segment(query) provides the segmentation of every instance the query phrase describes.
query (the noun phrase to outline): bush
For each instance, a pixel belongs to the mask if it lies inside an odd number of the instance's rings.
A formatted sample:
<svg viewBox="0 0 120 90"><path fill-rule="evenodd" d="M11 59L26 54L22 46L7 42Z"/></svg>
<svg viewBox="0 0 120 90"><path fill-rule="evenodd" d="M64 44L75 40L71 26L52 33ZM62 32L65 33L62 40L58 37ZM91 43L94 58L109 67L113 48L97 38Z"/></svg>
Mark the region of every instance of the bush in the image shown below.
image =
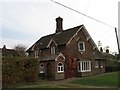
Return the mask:
<svg viewBox="0 0 120 90"><path fill-rule="evenodd" d="M38 60L34 58L26 58L10 57L3 57L2 60L2 75L3 73L2 77L2 81L3 87L7 87L9 85L19 83L25 81L35 81L37 80L38 70L37 68L38 64Z"/></svg>

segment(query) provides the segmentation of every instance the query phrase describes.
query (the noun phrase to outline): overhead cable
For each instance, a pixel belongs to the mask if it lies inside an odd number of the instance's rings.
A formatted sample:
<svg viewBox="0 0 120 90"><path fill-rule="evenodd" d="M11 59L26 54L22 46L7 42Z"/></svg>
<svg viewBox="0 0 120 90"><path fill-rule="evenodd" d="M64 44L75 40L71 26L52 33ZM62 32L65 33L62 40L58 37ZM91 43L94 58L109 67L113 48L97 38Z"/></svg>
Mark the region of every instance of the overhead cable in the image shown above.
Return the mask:
<svg viewBox="0 0 120 90"><path fill-rule="evenodd" d="M83 13L76 10L72 8L62 4L56 1L52 0L49 0L59 5L69 9L78 13L84 16L96 21L103 24L112 28L116 28L115 27L106 23L94 18Z"/></svg>

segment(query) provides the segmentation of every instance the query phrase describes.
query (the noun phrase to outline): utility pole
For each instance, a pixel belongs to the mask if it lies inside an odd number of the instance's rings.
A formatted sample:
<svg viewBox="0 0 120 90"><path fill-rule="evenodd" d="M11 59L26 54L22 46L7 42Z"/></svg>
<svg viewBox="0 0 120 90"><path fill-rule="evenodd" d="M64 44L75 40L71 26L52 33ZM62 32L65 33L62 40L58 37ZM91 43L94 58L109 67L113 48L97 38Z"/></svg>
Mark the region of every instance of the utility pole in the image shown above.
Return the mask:
<svg viewBox="0 0 120 90"><path fill-rule="evenodd" d="M120 59L120 49L118 37L117 32L117 28L115 27L116 38L117 40L118 52L118 59Z"/></svg>

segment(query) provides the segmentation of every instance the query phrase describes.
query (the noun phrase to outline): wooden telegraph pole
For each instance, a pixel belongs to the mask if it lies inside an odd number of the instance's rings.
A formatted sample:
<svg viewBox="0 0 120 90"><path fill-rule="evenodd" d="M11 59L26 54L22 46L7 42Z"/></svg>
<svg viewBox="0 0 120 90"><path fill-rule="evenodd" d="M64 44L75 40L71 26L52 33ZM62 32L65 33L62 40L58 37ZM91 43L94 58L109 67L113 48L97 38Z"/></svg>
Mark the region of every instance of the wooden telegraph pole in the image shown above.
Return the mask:
<svg viewBox="0 0 120 90"><path fill-rule="evenodd" d="M120 49L118 37L117 32L117 28L115 27L116 38L117 40L118 52L118 57L120 60Z"/></svg>

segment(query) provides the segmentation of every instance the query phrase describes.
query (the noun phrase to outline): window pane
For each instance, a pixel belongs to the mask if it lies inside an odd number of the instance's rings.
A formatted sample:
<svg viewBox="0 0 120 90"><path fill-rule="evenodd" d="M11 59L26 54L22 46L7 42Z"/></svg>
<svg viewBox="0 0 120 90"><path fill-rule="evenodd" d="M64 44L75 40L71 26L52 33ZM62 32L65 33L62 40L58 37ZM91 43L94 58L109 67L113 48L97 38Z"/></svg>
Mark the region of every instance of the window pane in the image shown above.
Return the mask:
<svg viewBox="0 0 120 90"><path fill-rule="evenodd" d="M62 63L59 63L58 66L62 66Z"/></svg>
<svg viewBox="0 0 120 90"><path fill-rule="evenodd" d="M37 58L39 54L37 49L35 52L35 58Z"/></svg>
<svg viewBox="0 0 120 90"><path fill-rule="evenodd" d="M58 71L60 71L60 67L58 67Z"/></svg>
<svg viewBox="0 0 120 90"><path fill-rule="evenodd" d="M87 62L85 62L85 70L87 70Z"/></svg>
<svg viewBox="0 0 120 90"><path fill-rule="evenodd" d="M78 44L80 45L80 50L83 50L83 43Z"/></svg>
<svg viewBox="0 0 120 90"><path fill-rule="evenodd" d="M88 68L85 70L89 70L89 62L88 61L86 66Z"/></svg>
<svg viewBox="0 0 120 90"><path fill-rule="evenodd" d="M84 70L85 63L83 61L82 64L82 70Z"/></svg>
<svg viewBox="0 0 120 90"><path fill-rule="evenodd" d="M40 67L43 67L43 64L41 64Z"/></svg>
<svg viewBox="0 0 120 90"><path fill-rule="evenodd" d="M80 61L78 65L78 69L80 72Z"/></svg>
<svg viewBox="0 0 120 90"><path fill-rule="evenodd" d="M63 67L61 67L61 71L63 71Z"/></svg>
<svg viewBox="0 0 120 90"><path fill-rule="evenodd" d="M55 47L51 47L51 54L55 54Z"/></svg>

